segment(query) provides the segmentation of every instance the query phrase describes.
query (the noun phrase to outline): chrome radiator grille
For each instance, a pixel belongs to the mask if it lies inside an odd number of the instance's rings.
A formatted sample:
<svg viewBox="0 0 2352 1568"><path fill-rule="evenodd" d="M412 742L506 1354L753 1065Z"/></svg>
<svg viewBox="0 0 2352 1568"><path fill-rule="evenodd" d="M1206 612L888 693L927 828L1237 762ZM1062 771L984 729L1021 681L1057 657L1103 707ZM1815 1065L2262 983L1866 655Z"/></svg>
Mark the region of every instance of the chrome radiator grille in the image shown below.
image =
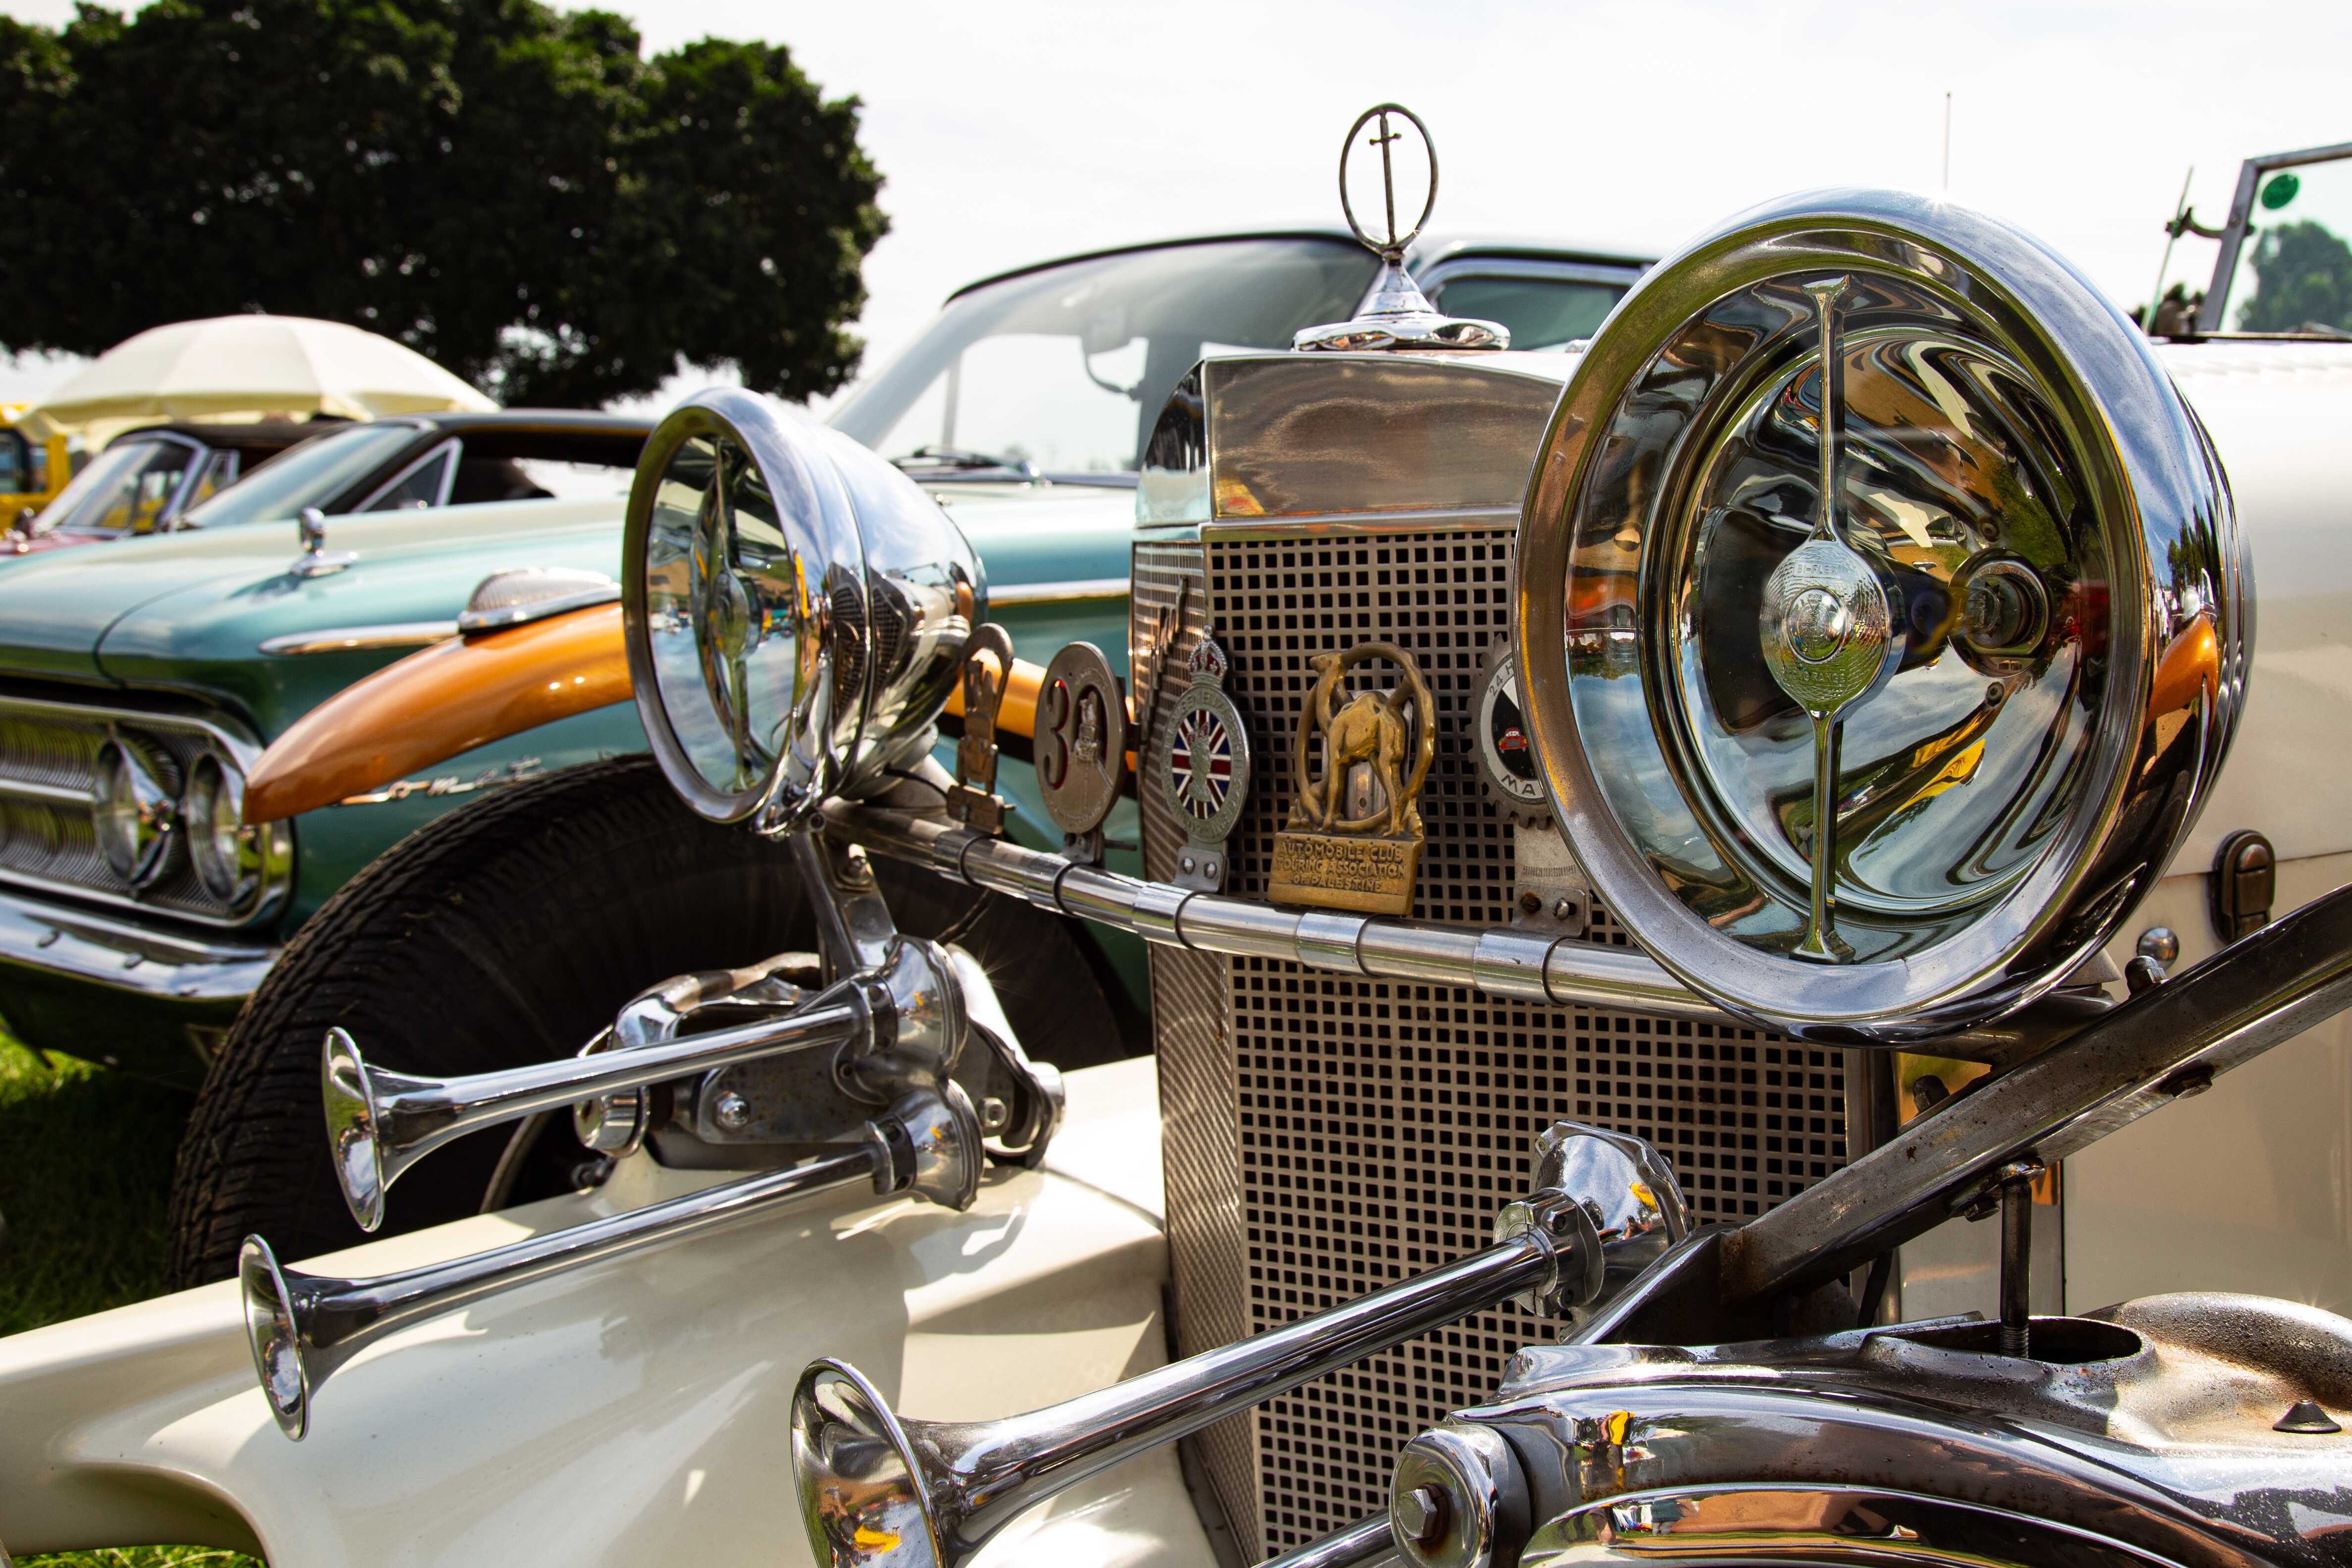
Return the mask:
<svg viewBox="0 0 2352 1568"><path fill-rule="evenodd" d="M1651 1138L1670 1156L1701 1216L1735 1220L1751 1216L1842 1166L1848 1153L1846 1052L1802 1047L1764 1031L1501 1002L1465 988L1345 978L1273 960L1214 958L1155 952L1155 1026L1168 1134L1166 1166L1180 1347L1188 1352L1284 1323L1482 1247L1496 1207L1529 1181L1531 1137L1555 1119L1587 1121ZM1286 757L1318 653L1387 639L1413 653L1440 708L1438 749L1423 800L1427 834L1413 917L1445 923L1503 924L1514 907L1512 828L1484 795L1468 742L1468 713L1483 654L1507 625L1512 527L1502 521L1372 532L1213 531L1207 544L1138 548L1136 608L1188 566L1200 574L1191 619L1207 622L1233 658L1232 687L1249 718L1258 765L1248 809L1232 844L1232 893L1265 898L1273 841L1294 791ZM1303 1542L1381 1508L1393 1454L1412 1434L1488 1393L1520 1344L1549 1337L1548 1327L1509 1307L1426 1337L1260 1407L1243 1434L1213 1434L1202 1457L1245 1546L1265 1556ZM1181 834L1146 791L1146 862L1164 877ZM1626 934L1600 911L1587 940L1622 945ZM1158 693L1164 710L1181 682L1171 679Z"/></svg>
<svg viewBox="0 0 2352 1568"><path fill-rule="evenodd" d="M170 782L181 786L207 749L248 764L257 747L215 721L0 693L0 884L119 907L142 909L207 925L236 925L251 918L252 910L228 910L199 884L182 845L174 849L159 880L135 891L100 853L90 820L99 754L113 733L129 731L149 743L175 774ZM264 888L261 902L283 890Z"/></svg>

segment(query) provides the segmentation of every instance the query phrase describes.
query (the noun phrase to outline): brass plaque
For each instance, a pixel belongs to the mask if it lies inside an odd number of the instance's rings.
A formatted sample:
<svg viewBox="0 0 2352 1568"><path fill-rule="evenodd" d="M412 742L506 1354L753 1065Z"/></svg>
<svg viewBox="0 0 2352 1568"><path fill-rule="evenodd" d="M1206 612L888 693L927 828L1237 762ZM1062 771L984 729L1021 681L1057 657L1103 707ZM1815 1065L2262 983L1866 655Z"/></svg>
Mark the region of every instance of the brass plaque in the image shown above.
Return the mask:
<svg viewBox="0 0 2352 1568"><path fill-rule="evenodd" d="M1424 833L1418 802L1434 752L1434 710L1429 690L1412 657L1394 644L1376 642L1312 659L1318 679L1303 710L1292 755L1297 790L1285 827L1276 835L1269 889L1274 900L1371 914L1405 915L1411 911ZM1350 668L1378 660L1396 666L1402 679L1391 689L1347 692L1346 679ZM1311 771L1319 751L1321 773Z"/></svg>

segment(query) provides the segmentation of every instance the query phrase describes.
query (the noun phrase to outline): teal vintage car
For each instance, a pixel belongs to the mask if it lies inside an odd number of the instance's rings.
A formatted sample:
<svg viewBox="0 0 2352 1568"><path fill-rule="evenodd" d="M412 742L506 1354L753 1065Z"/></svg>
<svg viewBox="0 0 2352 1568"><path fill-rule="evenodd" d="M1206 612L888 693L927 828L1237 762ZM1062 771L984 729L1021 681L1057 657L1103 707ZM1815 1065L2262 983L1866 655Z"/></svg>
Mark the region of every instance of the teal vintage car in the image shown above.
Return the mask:
<svg viewBox="0 0 2352 1568"><path fill-rule="evenodd" d="M618 502L545 500L331 520L322 548L352 559L322 571L289 525L194 531L18 563L0 583L0 791L9 832L0 846L0 1018L26 1043L182 1079L212 1070L207 1230L229 1237L242 1218L218 1194L244 1157L267 1162L278 1094L316 1093L316 1028L247 1011L236 1061L217 1063L231 1022L300 930L363 865L452 807L530 779L645 750L634 706L618 701L464 752L410 777L264 828L240 827L232 804L257 753L319 703L425 641L451 636L476 586L501 573L618 574ZM1216 237L1094 253L996 276L958 290L931 327L830 416L833 426L878 451L948 505L984 563L992 616L1034 661L1076 637L1096 641L1125 674L1130 538L1140 454L1171 389L1205 354L1286 346L1299 329L1350 315L1374 282L1378 260L1340 231ZM1430 294L1454 311L1503 321L1529 347L1559 346L1589 334L1641 270L1640 259L1569 247L1455 239L1421 244L1414 262ZM1040 994L1100 1054L1140 1048L1141 946L1024 926L1003 933L1004 952L1053 972ZM456 1069L559 1050L566 1022L541 1009L525 1034L473 1021L400 1059ZM709 933L690 929L699 908L744 905L682 886L670 910L641 885L604 896L618 920L676 928L686 950L709 952ZM446 1191L415 1183L394 1223L422 1223L478 1206L497 1154L439 1163ZM638 987L684 968L641 941L626 973L607 966L571 978L584 1015L606 1017ZM1060 844L1017 753L1003 771L1017 838ZM1137 823L1130 801L1108 824L1113 864L1134 865ZM315 1113L290 1112L286 1158L315 1159ZM336 1241L335 1215L314 1214L278 1231ZM787 944L746 932L745 960ZM255 1183L316 1194L329 1183ZM350 963L311 946L305 962ZM275 1029L300 1064L278 1060ZM472 938L474 953L512 934Z"/></svg>

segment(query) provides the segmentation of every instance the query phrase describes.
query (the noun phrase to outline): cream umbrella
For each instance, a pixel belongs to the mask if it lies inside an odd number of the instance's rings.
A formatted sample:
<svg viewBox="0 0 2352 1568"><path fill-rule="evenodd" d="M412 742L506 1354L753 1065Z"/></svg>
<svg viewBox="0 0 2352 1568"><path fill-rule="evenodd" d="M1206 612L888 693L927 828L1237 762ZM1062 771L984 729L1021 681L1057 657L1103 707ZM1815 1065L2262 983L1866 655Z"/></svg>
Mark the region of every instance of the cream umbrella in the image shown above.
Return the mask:
<svg viewBox="0 0 2352 1568"><path fill-rule="evenodd" d="M344 324L299 317L246 314L165 325L138 334L105 353L22 416L18 426L37 440L54 433L79 434L94 447L131 426L164 419L235 420L318 413L362 420L401 413L493 409L498 405L467 383L410 349L383 336Z"/></svg>

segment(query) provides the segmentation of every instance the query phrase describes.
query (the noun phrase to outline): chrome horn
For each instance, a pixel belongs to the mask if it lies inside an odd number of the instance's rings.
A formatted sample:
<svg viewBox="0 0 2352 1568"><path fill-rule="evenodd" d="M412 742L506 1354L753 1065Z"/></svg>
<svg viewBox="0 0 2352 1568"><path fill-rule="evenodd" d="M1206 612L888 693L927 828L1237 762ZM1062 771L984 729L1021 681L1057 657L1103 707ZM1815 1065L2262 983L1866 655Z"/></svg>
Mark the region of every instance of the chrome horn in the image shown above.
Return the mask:
<svg viewBox="0 0 2352 1568"><path fill-rule="evenodd" d="M816 1560L837 1568L961 1568L1015 1516L1072 1485L1160 1445L1174 1441L1366 1356L1523 1293L1552 1316L1595 1304L1619 1270L1612 1263L1646 1261L1688 1232L1688 1208L1664 1162L1638 1140L1562 1122L1540 1141L1538 1191L1501 1211L1491 1247L1261 1335L1173 1363L1102 1391L1001 1421L976 1423L915 1422L898 1417L877 1386L851 1365L825 1359L810 1365L801 1379L793 1407L793 1450L803 1513ZM1572 1171L1585 1190L1565 1191L1546 1179Z"/></svg>
<svg viewBox="0 0 2352 1568"><path fill-rule="evenodd" d="M757 1058L824 1047L848 1047L837 1070L866 1103L889 1104L907 1085L946 1075L965 1033L958 984L945 952L924 941L899 939L888 967L839 982L788 1014L677 1038L457 1078L402 1074L369 1065L352 1036L340 1027L327 1031L320 1074L331 1164L353 1218L366 1231L380 1227L387 1191L404 1171L431 1152L473 1131L623 1089L692 1075Z"/></svg>
<svg viewBox="0 0 2352 1568"><path fill-rule="evenodd" d="M287 1436L299 1441L306 1433L311 1401L327 1378L367 1344L404 1326L517 1285L701 1232L868 1181L881 1195L904 1194L961 1211L973 1204L984 1160L977 1118L962 1089L949 1081L938 1088L913 1090L864 1127L861 1142L783 1171L763 1173L477 1255L394 1274L348 1280L284 1268L262 1237L247 1237L240 1252L238 1270L245 1320L257 1378L273 1415Z"/></svg>

